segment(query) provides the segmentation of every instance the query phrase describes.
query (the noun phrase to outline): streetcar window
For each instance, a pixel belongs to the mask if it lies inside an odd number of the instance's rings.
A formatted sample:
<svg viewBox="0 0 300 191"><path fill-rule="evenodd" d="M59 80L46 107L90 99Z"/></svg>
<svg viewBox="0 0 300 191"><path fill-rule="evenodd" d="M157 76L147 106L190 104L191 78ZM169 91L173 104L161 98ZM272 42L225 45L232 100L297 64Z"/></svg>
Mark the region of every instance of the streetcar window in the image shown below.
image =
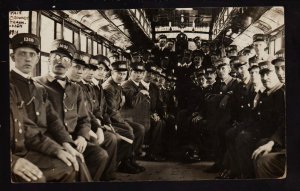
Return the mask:
<svg viewBox="0 0 300 191"><path fill-rule="evenodd" d="M91 54L96 55L97 53L97 48L98 50L97 42L95 41L93 41L93 53Z"/></svg>
<svg viewBox="0 0 300 191"><path fill-rule="evenodd" d="M58 23L56 23L56 39L62 39L62 24Z"/></svg>
<svg viewBox="0 0 300 191"><path fill-rule="evenodd" d="M275 42L275 52L276 52L282 48L281 46L282 44L282 37L280 37L276 39Z"/></svg>
<svg viewBox="0 0 300 191"><path fill-rule="evenodd" d="M80 37L80 50L84 52L88 51L87 50L87 37L83 34L81 32Z"/></svg>
<svg viewBox="0 0 300 191"><path fill-rule="evenodd" d="M92 41L89 37L87 43L87 52L88 54L92 54Z"/></svg>
<svg viewBox="0 0 300 191"><path fill-rule="evenodd" d="M63 37L64 35L64 40L68 41L72 43L73 43L73 31L66 27L64 27L64 32Z"/></svg>
<svg viewBox="0 0 300 191"><path fill-rule="evenodd" d="M54 24L55 24L54 20L51 19L43 15L41 17L41 29L40 33L41 39L41 49L44 53L45 52L49 53L51 48L51 45L54 39Z"/></svg>
<svg viewBox="0 0 300 191"><path fill-rule="evenodd" d="M79 50L79 43L80 45L79 37L79 33L78 32L74 32L74 44L77 50Z"/></svg>
<svg viewBox="0 0 300 191"><path fill-rule="evenodd" d="M99 43L98 46L98 54L103 54L103 47L101 43Z"/></svg>
<svg viewBox="0 0 300 191"><path fill-rule="evenodd" d="M275 45L274 40L270 42L269 49L269 53L272 57L275 53Z"/></svg>
<svg viewBox="0 0 300 191"><path fill-rule="evenodd" d="M38 22L37 18L38 20L37 16L38 16L36 11L32 11L31 24L31 33L36 35L38 31L37 30L38 26L37 28L37 20Z"/></svg>

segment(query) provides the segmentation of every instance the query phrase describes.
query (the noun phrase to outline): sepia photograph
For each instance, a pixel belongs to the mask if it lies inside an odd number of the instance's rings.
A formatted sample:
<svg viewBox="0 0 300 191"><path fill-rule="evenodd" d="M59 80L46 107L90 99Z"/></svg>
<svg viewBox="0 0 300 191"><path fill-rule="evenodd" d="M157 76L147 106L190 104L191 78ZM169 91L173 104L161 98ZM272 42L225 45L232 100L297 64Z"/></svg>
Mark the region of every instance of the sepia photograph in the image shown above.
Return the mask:
<svg viewBox="0 0 300 191"><path fill-rule="evenodd" d="M68 183L93 182L195 181L212 180L284 179L287 177L286 128L285 41L285 6L226 6L218 7L105 9L33 10L19 10L9 11L8 19L9 27L9 67L11 183L36 183L61 182Z"/></svg>

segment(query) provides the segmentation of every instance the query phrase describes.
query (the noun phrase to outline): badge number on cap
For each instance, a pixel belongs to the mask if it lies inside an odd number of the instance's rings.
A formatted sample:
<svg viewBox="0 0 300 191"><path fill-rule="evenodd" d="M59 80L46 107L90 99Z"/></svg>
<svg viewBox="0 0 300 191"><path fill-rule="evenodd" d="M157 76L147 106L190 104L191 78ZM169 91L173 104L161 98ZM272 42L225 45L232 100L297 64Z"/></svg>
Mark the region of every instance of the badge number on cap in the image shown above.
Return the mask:
<svg viewBox="0 0 300 191"><path fill-rule="evenodd" d="M122 65L120 65L119 68L124 69L126 69L126 65L124 64Z"/></svg>
<svg viewBox="0 0 300 191"><path fill-rule="evenodd" d="M68 45L63 44L59 44L59 47L66 49L68 49Z"/></svg>
<svg viewBox="0 0 300 191"><path fill-rule="evenodd" d="M25 37L24 36L24 41L27 42L32 42L33 44L34 40L33 38Z"/></svg>

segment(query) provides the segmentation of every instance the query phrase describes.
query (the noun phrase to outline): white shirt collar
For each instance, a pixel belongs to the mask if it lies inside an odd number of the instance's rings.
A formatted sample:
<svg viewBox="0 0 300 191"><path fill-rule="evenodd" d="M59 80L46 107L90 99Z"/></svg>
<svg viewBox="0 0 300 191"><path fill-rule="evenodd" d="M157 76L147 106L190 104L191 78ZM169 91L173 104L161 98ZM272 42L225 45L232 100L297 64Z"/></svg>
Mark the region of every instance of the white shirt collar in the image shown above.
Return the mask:
<svg viewBox="0 0 300 191"><path fill-rule="evenodd" d="M99 81L97 79L93 78L92 79L92 83L93 83L98 86L99 85Z"/></svg>
<svg viewBox="0 0 300 191"><path fill-rule="evenodd" d="M31 77L31 72L30 74L26 74L21 71L18 69L14 67L13 70L14 71L18 74L27 79L30 79Z"/></svg>
<svg viewBox="0 0 300 191"><path fill-rule="evenodd" d="M83 84L87 84L89 83L84 80L82 78L81 80Z"/></svg>
<svg viewBox="0 0 300 191"><path fill-rule="evenodd" d="M136 83L136 86L139 86L139 83L135 82L134 80L130 79L135 85Z"/></svg>
<svg viewBox="0 0 300 191"><path fill-rule="evenodd" d="M148 83L143 80L141 82L144 87L148 90L149 90L150 86L150 82L148 82Z"/></svg>

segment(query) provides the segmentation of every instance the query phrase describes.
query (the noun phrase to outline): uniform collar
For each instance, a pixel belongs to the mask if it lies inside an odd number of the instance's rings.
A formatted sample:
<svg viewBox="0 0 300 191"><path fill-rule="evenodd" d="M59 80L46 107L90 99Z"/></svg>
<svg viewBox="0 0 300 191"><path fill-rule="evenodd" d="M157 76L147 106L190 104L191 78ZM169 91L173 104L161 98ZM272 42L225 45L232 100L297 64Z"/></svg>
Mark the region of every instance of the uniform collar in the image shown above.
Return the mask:
<svg viewBox="0 0 300 191"><path fill-rule="evenodd" d="M26 79L31 79L31 72L30 74L26 74L22 72L18 69L14 67L12 70L18 74Z"/></svg>
<svg viewBox="0 0 300 191"><path fill-rule="evenodd" d="M135 82L134 80L130 79L136 86L139 86L139 83Z"/></svg>
<svg viewBox="0 0 300 191"><path fill-rule="evenodd" d="M250 74L245 81L242 81L243 84L246 85L250 83L250 78L251 80Z"/></svg>
<svg viewBox="0 0 300 191"><path fill-rule="evenodd" d="M283 84L279 82L278 84L277 84L272 88L268 90L266 88L266 92L268 96L269 95L273 93L279 89L283 86Z"/></svg>
<svg viewBox="0 0 300 191"><path fill-rule="evenodd" d="M122 84L118 84L111 78L113 77L109 77L108 80L109 83L117 87L120 87L121 85Z"/></svg>
<svg viewBox="0 0 300 191"><path fill-rule="evenodd" d="M84 84L90 84L87 82L83 79L81 79L81 82Z"/></svg>
<svg viewBox="0 0 300 191"><path fill-rule="evenodd" d="M221 82L223 82L227 85L232 79L231 75L230 77L229 75L228 78L223 81L222 79Z"/></svg>
<svg viewBox="0 0 300 191"><path fill-rule="evenodd" d="M147 89L149 90L150 86L150 82L148 82L148 83L143 80L141 80L142 85Z"/></svg>
<svg viewBox="0 0 300 191"><path fill-rule="evenodd" d="M93 78L92 79L92 83L98 86L99 85L99 81L97 79Z"/></svg>
<svg viewBox="0 0 300 191"><path fill-rule="evenodd" d="M251 85L253 89L254 92L259 93L260 92L261 93L265 91L265 87L261 84L257 84L251 83Z"/></svg>

